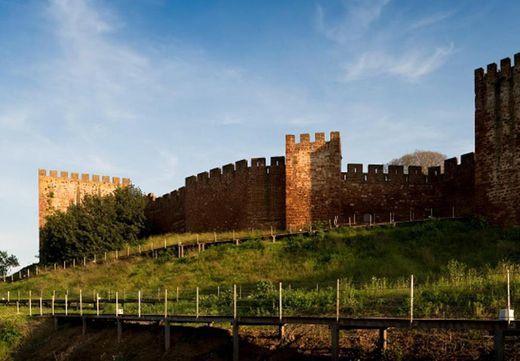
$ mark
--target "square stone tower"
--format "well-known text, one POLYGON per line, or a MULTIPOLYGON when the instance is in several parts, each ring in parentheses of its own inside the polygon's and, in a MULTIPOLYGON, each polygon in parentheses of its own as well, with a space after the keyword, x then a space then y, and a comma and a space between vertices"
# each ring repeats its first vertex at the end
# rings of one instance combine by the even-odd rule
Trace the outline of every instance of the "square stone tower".
MULTIPOLYGON (((39 169, 38 174, 39 217, 39 228, 44 227, 47 216, 60 211, 65 212, 72 204, 79 204, 85 195, 97 195, 104 196, 110 194, 119 187, 126 187, 132 182, 127 178, 122 178, 94 175, 73 173, 63 172, 58 173, 55 169, 48 172, 44 169, 39 169)), ((40 240, 40 249, 42 248, 41 239, 40 240)))
POLYGON ((315 142, 311 142, 309 134, 300 134, 300 142, 296 144, 294 135, 286 135, 286 227, 294 229, 305 228, 317 222, 327 222, 340 214, 340 203, 341 153, 340 136, 339 132, 330 132, 330 141, 326 141, 324 133, 315 133, 315 142))
POLYGON ((476 206, 477 212, 494 223, 505 225, 520 224, 520 54, 515 54, 513 68, 509 57, 500 61, 500 70, 495 63, 488 65, 486 73, 482 68, 475 70, 475 180, 476 206))

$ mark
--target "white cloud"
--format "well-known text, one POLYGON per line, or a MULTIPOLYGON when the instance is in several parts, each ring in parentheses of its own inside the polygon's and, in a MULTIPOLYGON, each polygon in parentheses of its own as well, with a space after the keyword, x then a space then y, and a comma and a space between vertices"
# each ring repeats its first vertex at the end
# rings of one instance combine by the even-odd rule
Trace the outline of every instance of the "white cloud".
POLYGON ((391 0, 356 0, 354 1, 344 1, 344 15, 340 21, 332 25, 327 23, 325 18, 326 16, 323 6, 317 5, 317 26, 329 39, 342 44, 362 37, 372 24, 379 19, 384 8, 391 0))
POLYGON ((428 27, 434 25, 443 21, 447 19, 453 15, 453 12, 449 11, 451 12, 445 11, 447 12, 440 12, 432 14, 416 20, 412 22, 409 28, 410 31, 414 31, 419 29, 428 27))
POLYGON ((335 22, 331 20, 327 21, 325 11, 322 6, 318 6, 316 14, 318 30, 327 38, 333 40, 337 43, 335 51, 345 59, 343 67, 344 71, 340 76, 341 81, 351 81, 371 77, 385 75, 391 75, 410 81, 416 81, 422 77, 431 73, 447 62, 456 49, 453 43, 445 44, 433 44, 428 35, 428 30, 452 15, 452 12, 440 12, 416 18, 393 12, 385 18, 385 11, 390 0, 374 0, 372 1, 353 1, 345 2, 344 13, 340 20, 335 22), (418 32, 419 28, 425 31, 418 32))
POLYGON ((437 48, 432 51, 421 50, 409 50, 400 55, 388 53, 369 52, 362 55, 352 63, 345 65, 345 80, 349 81, 384 75, 392 75, 401 77, 411 81, 414 81, 434 71, 443 65, 455 51, 453 43, 447 46, 437 48))

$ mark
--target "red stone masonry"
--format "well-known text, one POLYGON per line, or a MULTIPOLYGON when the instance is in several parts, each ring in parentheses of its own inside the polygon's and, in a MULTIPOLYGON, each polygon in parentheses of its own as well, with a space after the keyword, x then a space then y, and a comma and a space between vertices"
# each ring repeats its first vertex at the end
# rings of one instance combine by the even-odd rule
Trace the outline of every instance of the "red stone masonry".
POLYGON ((286 203, 286 227, 296 229, 307 227, 313 223, 323 220, 327 221, 340 213, 340 201, 341 149, 339 132, 330 132, 330 141, 325 141, 325 133, 315 133, 315 142, 311 142, 309 134, 301 134, 299 143, 295 142, 294 135, 286 135, 286 187, 285 191, 286 203))
POLYGON ((284 228, 285 222, 285 157, 271 157, 269 166, 264 158, 252 158, 250 167, 246 160, 238 161, 234 164, 228 164, 221 168, 215 168, 207 172, 200 173, 196 176, 186 178, 185 187, 152 201, 147 210, 148 218, 152 220, 156 232, 188 231, 193 232, 231 230, 254 228, 272 228, 279 229, 284 228))
POLYGON ((476 163, 475 178, 477 212, 495 223, 506 225, 520 225, 520 54, 516 54, 514 58, 514 66, 510 66, 512 61, 508 58, 501 60, 499 70, 496 63, 488 64, 486 73, 482 68, 475 70, 475 142, 476 146, 475 159, 476 163))

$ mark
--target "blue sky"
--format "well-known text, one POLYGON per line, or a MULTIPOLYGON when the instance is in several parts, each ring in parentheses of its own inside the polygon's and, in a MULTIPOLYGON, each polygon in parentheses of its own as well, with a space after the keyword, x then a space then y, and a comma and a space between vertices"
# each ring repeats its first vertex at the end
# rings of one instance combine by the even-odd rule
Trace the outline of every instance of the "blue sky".
POLYGON ((144 191, 162 194, 183 185, 184 177, 244 158, 284 155, 284 134, 339 130, 342 136, 343 162, 382 163, 416 149, 432 149, 454 156, 473 150, 473 70, 519 51, 520 3, 512 1, 487 1, 323 0, 275 1, 145 0, 107 1, 85 0, 0 0, 0 197, 0 248, 16 254, 24 265, 35 261, 38 250, 37 213, 37 168, 44 168, 128 177, 144 191))

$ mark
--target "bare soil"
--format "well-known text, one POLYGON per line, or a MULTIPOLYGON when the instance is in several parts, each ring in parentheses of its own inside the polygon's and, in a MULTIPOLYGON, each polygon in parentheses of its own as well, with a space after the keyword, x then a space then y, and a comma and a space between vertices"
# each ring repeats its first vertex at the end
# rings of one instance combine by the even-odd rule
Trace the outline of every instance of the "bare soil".
MULTIPOLYGON (((172 360, 206 360, 211 361, 230 360, 232 356, 232 339, 229 325, 218 325, 218 327, 201 327, 171 326, 171 350, 164 353, 164 343, 163 330, 161 326, 124 325, 122 342, 118 344, 116 327, 88 325, 87 332, 83 337, 81 325, 62 325, 56 331, 51 320, 41 320, 34 324, 21 346, 13 356, 14 361, 103 361, 172 360)), ((350 360, 493 360, 493 338, 486 333, 479 332, 441 331, 430 332, 389 329, 388 334, 388 349, 383 354, 377 347, 379 331, 342 331, 340 339, 340 359, 350 360)), ((301 326, 286 327, 285 341, 280 342, 277 329, 266 327, 248 328, 244 327, 240 329, 240 360, 262 361, 297 360, 330 360, 330 333, 326 327, 301 326)), ((520 337, 506 339, 506 354, 508 360, 520 360, 520 337)))

